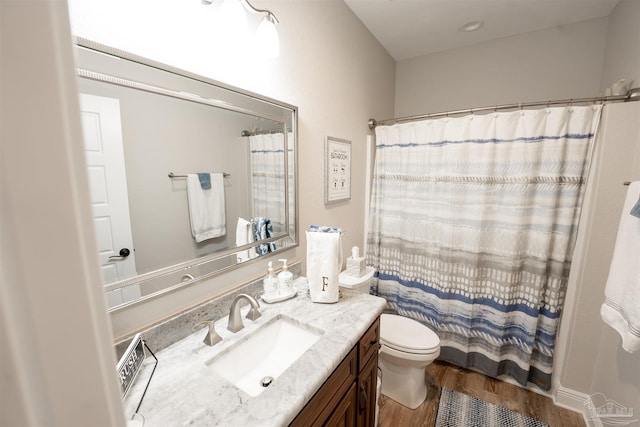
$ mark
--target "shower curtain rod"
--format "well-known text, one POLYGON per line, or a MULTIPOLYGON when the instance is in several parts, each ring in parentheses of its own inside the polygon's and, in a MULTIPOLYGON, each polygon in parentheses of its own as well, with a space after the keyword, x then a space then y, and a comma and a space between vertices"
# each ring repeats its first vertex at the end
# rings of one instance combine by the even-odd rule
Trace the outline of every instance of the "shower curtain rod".
POLYGON ((590 103, 599 103, 623 101, 633 101, 640 100, 640 86, 629 90, 626 95, 608 96, 585 98, 567 99, 533 102, 500 105, 441 112, 381 120, 379 121, 372 118, 368 120, 368 127, 372 130, 379 125, 388 125, 438 117, 446 117, 452 115, 466 114, 480 112, 504 110, 517 109, 521 109, 527 107, 543 106, 560 105, 564 104, 568 105, 590 103))
MULTIPOLYGON (((241 132, 241 136, 245 137, 259 135, 276 134, 281 133, 285 133, 280 129, 275 129, 271 130, 263 130, 253 131, 244 130, 241 132)), ((287 132, 291 132, 291 129, 287 128, 287 132)))

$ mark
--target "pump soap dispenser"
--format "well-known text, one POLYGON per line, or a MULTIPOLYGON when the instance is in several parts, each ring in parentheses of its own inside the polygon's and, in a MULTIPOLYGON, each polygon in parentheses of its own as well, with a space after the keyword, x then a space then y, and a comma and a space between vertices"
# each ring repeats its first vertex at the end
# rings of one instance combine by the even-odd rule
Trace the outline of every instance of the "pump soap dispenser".
POLYGON ((287 259, 278 259, 283 262, 282 271, 278 275, 278 282, 279 292, 280 296, 285 297, 292 297, 295 293, 293 286, 293 275, 288 269, 287 263, 287 259))
POLYGON ((263 282, 264 297, 265 301, 271 299, 278 297, 278 280, 277 280, 272 266, 272 262, 268 263, 267 275, 264 277, 263 282))

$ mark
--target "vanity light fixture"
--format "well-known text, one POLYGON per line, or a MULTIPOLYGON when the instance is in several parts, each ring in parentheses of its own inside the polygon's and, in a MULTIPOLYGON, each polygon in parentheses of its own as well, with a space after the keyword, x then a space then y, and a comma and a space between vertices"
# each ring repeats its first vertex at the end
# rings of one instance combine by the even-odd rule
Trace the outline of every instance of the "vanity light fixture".
MULTIPOLYGON (((280 49, 279 44, 279 38, 276 27, 279 21, 271 11, 254 7, 248 0, 223 0, 221 8, 222 20, 235 27, 236 31, 243 31, 246 26, 246 15, 243 10, 243 8, 253 13, 264 14, 264 17, 259 25, 255 35, 255 43, 258 50, 264 57, 273 58, 279 56, 280 49)), ((203 4, 208 5, 212 4, 214 0, 201 0, 203 4)))
POLYGON ((464 32, 472 32, 477 30, 484 26, 484 21, 480 20, 472 20, 462 25, 459 29, 459 31, 464 32))

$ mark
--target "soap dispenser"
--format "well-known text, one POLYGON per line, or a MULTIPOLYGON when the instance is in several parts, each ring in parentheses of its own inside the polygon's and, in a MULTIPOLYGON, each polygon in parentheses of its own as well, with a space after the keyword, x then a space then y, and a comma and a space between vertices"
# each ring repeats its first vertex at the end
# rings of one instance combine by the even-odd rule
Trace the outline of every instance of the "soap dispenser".
POLYGON ((293 286, 293 275, 288 269, 287 263, 287 259, 278 259, 283 262, 282 271, 278 275, 278 284, 279 292, 281 296, 287 296, 293 294, 294 291, 293 286))
POLYGON ((269 262, 268 265, 267 274, 263 280, 263 286, 265 297, 270 298, 276 297, 278 294, 278 280, 274 274, 274 271, 272 266, 272 262, 269 262))

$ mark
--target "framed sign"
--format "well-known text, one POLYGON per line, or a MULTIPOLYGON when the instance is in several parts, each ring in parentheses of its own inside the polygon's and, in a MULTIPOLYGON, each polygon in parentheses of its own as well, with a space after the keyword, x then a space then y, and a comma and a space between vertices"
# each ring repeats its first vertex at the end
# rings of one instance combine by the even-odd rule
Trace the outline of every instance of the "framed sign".
POLYGON ((349 200, 351 195, 351 142, 346 140, 327 136, 325 140, 325 204, 340 201, 349 200))

